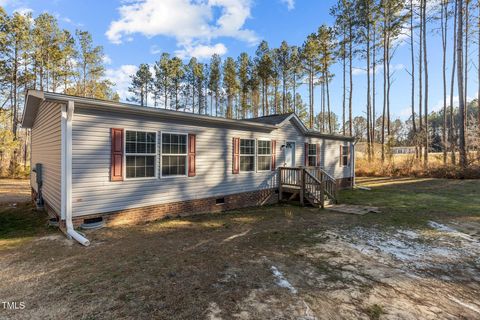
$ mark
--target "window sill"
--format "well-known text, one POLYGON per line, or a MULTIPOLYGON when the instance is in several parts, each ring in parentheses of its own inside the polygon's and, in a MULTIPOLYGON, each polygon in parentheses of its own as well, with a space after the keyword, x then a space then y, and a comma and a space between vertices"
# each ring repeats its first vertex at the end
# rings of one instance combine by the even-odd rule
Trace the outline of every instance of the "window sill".
POLYGON ((159 180, 160 179, 165 179, 180 178, 188 178, 188 175, 170 175, 166 176, 160 176, 159 180))
POLYGON ((130 178, 125 178, 124 181, 131 181, 148 180, 153 180, 157 179, 156 175, 155 177, 146 177, 130 178))

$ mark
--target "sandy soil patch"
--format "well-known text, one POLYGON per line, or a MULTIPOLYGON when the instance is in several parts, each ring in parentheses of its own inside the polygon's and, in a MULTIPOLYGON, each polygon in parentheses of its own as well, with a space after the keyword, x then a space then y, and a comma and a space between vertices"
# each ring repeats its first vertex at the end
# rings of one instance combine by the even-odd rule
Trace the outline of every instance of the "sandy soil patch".
POLYGON ((26 202, 30 200, 30 191, 29 180, 21 179, 0 179, 0 205, 12 205, 16 203, 26 202))

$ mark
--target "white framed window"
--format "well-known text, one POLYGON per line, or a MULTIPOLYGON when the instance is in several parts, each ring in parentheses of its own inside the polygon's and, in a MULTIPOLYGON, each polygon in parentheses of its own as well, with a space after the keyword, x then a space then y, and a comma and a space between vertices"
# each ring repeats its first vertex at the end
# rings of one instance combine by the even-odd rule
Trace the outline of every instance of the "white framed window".
POLYGON ((170 133, 162 133, 161 137, 161 176, 164 177, 183 176, 187 176, 187 170, 188 134, 170 133))
POLYGON ((255 171, 255 140, 253 139, 240 139, 240 172, 248 172, 255 171))
POLYGON ((260 171, 269 171, 271 170, 272 158, 272 154, 271 141, 269 140, 258 140, 257 143, 257 170, 260 171))
POLYGON ((349 164, 349 147, 348 145, 344 145, 342 146, 341 147, 341 166, 348 166, 349 164))
POLYGON ((308 149, 308 166, 312 166, 313 167, 317 166, 317 145, 315 144, 309 144, 308 149))
POLYGON ((157 139, 157 132, 126 130, 125 133, 125 175, 126 179, 147 178, 155 178, 156 174, 157 152, 156 153, 157 139))

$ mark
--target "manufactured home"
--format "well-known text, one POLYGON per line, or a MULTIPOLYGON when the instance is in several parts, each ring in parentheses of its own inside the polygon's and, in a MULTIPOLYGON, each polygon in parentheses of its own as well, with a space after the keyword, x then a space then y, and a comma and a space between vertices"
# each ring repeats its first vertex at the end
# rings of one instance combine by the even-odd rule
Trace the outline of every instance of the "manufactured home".
POLYGON ((322 205, 325 197, 333 197, 336 189, 353 185, 354 174, 354 138, 321 133, 308 129, 294 113, 240 120, 236 120, 66 95, 62 94, 30 90, 26 97, 22 126, 31 129, 31 186, 34 199, 60 222, 61 229, 81 243, 88 245, 88 240, 74 229, 85 222, 102 220, 109 224, 152 220, 171 215, 224 211, 244 207, 275 203, 287 197, 322 205))

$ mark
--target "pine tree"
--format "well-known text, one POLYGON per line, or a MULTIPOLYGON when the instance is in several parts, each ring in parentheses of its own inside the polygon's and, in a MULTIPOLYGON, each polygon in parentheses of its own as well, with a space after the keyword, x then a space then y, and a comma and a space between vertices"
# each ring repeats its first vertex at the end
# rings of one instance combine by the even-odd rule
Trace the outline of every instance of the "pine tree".
POLYGON ((255 62, 257 70, 257 73, 261 81, 262 101, 262 115, 264 116, 269 114, 268 97, 268 93, 272 72, 273 63, 270 49, 266 41, 262 41, 258 47, 256 51, 256 55, 255 62))
POLYGON ((332 133, 333 128, 332 124, 329 88, 329 84, 334 75, 330 72, 331 66, 335 63, 334 54, 336 48, 335 35, 333 29, 322 24, 318 31, 318 37, 320 58, 319 65, 320 71, 322 75, 323 82, 325 83, 327 104, 328 127, 329 133, 332 133))
POLYGON ((88 97, 95 97, 95 87, 104 75, 105 69, 103 62, 104 55, 103 52, 103 47, 94 45, 93 42, 92 35, 86 31, 77 30, 76 33, 78 40, 79 46, 78 63, 80 67, 81 83, 77 90, 76 94, 88 97))
POLYGON ((227 97, 227 104, 226 117, 232 120, 233 116, 233 100, 238 88, 238 84, 236 74, 236 64, 234 58, 228 57, 225 61, 223 68, 223 84, 227 97))
MULTIPOLYGON (((197 74, 196 70, 198 67, 198 62, 196 58, 192 57, 189 62, 185 67, 186 71, 185 73, 186 81, 191 92, 187 92, 189 93, 187 94, 191 96, 192 101, 191 106, 192 113, 195 113, 195 101, 197 93, 197 88, 198 82, 196 78, 197 74)), ((188 107, 188 103, 187 101, 186 106, 187 107, 188 107)), ((188 101, 188 96, 187 97, 186 101, 187 99, 188 101)))
POLYGON ((303 68, 308 77, 308 81, 309 89, 308 87, 309 97, 309 120, 308 125, 311 130, 314 125, 314 88, 316 84, 315 79, 318 74, 320 70, 319 61, 319 45, 318 40, 316 34, 310 34, 307 38, 302 47, 301 55, 303 68))
POLYGON ((463 43, 464 31, 463 27, 464 13, 464 4, 463 0, 458 0, 457 17, 458 24, 457 31, 457 79, 458 83, 459 105, 460 122, 459 123, 459 141, 460 161, 460 165, 463 169, 467 167, 467 158, 465 142, 465 109, 464 86, 463 53, 463 43))
POLYGON ((300 49, 296 46, 292 46, 291 49, 290 63, 291 65, 291 85, 293 93, 293 112, 297 112, 296 107, 296 101, 297 93, 296 91, 297 87, 297 81, 302 77, 303 73, 302 63, 301 58, 301 54, 300 49))
POLYGON ((172 100, 173 97, 174 102, 175 110, 179 110, 181 108, 180 101, 180 92, 182 88, 182 83, 184 79, 185 71, 183 63, 178 57, 173 57, 169 62, 169 74, 171 81, 170 80, 169 93, 172 100))
POLYGON ((258 75, 258 69, 254 66, 252 66, 252 68, 249 79, 250 101, 251 101, 252 115, 253 117, 257 117, 259 116, 260 94, 259 90, 260 86, 260 79, 258 75))
POLYGON ((149 64, 141 64, 138 69, 135 75, 131 76, 132 82, 131 86, 128 90, 134 94, 132 101, 139 102, 141 106, 148 106, 148 95, 153 82, 152 74, 148 65, 149 64))
MULTIPOLYGON (((198 113, 201 114, 205 112, 205 90, 204 92, 205 87, 205 83, 206 77, 205 72, 206 68, 205 64, 201 63, 197 63, 195 66, 194 71, 195 78, 198 98, 197 97, 198 109, 198 113)), ((194 111, 194 107, 192 111, 193 113, 194 111)))
POLYGON ((286 41, 282 41, 277 53, 279 66, 282 82, 282 112, 285 113, 287 109, 286 106, 286 96, 288 89, 288 84, 291 77, 292 61, 292 49, 286 41))
POLYGON ((240 108, 241 118, 246 118, 248 107, 247 99, 249 91, 249 79, 251 71, 252 65, 250 58, 247 53, 241 53, 237 60, 238 70, 239 85, 240 97, 240 108))
POLYGON ((171 85, 170 68, 169 70, 170 62, 170 55, 167 53, 162 53, 160 59, 155 63, 154 68, 155 73, 154 84, 154 90, 158 92, 163 96, 163 106, 166 110, 168 106, 168 100, 169 96, 168 92, 171 85))
POLYGON ((282 75, 281 66, 281 59, 278 47, 271 50, 272 64, 271 75, 271 79, 273 86, 273 95, 272 114, 280 114, 281 112, 280 108, 278 90, 280 83, 281 73, 282 75))
POLYGON ((29 22, 28 21, 29 17, 22 15, 18 13, 14 13, 12 18, 9 21, 9 30, 8 34, 9 38, 6 42, 9 44, 7 48, 8 52, 7 63, 9 67, 11 83, 12 119, 12 131, 15 141, 17 138, 17 129, 19 121, 18 117, 19 103, 19 89, 21 85, 19 80, 21 76, 20 74, 22 53, 25 49, 28 39, 29 22))
POLYGON ((219 111, 218 107, 219 101, 220 95, 219 97, 220 92, 221 72, 220 73, 221 59, 218 54, 214 54, 211 59, 210 65, 209 80, 208 87, 210 92, 211 98, 211 113, 213 116, 212 103, 212 97, 215 96, 215 116, 218 116, 218 111, 219 111))

